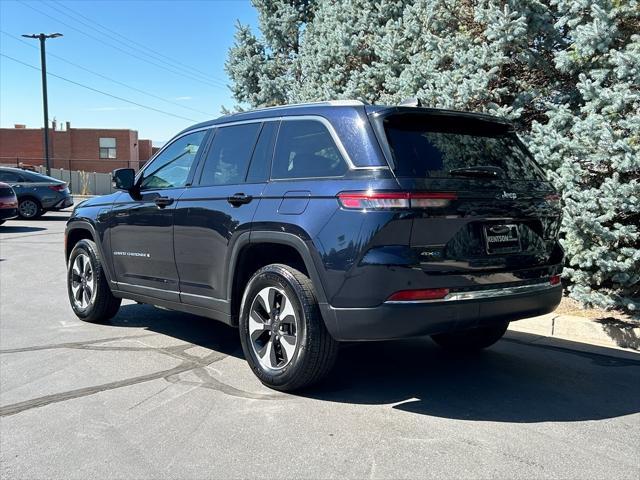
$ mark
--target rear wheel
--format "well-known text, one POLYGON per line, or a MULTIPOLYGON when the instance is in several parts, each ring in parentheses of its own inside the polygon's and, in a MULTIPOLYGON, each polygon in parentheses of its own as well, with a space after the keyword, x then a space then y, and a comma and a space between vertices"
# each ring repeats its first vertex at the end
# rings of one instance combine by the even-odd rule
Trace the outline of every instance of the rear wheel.
POLYGON ((41 204, 35 199, 31 198, 25 198, 19 201, 18 210, 20 217, 27 219, 33 219, 38 217, 43 214, 41 204))
POLYGON ((82 320, 97 323, 107 321, 115 315, 120 307, 121 299, 114 297, 108 285, 97 250, 95 243, 90 240, 82 239, 74 246, 68 262, 67 283, 69 300, 74 313, 82 320))
POLYGON ((298 270, 283 264, 271 264, 257 271, 250 280, 243 296, 240 315, 240 337, 245 356, 252 370, 262 383, 272 388, 283 391, 290 391, 303 388, 317 382, 327 375, 334 363, 338 352, 338 343, 332 338, 324 325, 310 279, 298 270))
POLYGON ((432 339, 440 346, 447 349, 457 351, 477 351, 491 346, 503 337, 508 327, 509 322, 491 326, 486 326, 465 330, 432 335, 432 339))

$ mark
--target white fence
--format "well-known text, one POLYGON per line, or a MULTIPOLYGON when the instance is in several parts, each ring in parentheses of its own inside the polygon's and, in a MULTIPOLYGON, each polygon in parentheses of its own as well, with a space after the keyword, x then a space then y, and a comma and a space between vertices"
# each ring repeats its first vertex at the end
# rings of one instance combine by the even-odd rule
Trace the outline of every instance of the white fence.
MULTIPOLYGON (((103 195, 115 192, 112 183, 112 178, 110 173, 103 173, 76 171, 64 170, 66 169, 51 168, 50 173, 51 177, 61 180, 67 183, 72 194, 79 195, 103 195)), ((45 168, 39 166, 35 169, 40 173, 45 174, 45 168)))

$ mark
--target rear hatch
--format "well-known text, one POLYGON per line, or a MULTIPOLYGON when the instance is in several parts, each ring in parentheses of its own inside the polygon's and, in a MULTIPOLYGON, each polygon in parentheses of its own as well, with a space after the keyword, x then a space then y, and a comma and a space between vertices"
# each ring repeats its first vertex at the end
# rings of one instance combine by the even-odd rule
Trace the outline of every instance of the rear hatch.
POLYGON ((562 255, 557 240, 561 213, 558 196, 510 125, 490 116, 414 108, 395 108, 385 112, 379 112, 371 117, 381 144, 402 191, 431 194, 450 193, 450 200, 413 209, 413 225, 409 243, 417 252, 424 270, 442 274, 475 271, 511 270, 557 263, 562 255))

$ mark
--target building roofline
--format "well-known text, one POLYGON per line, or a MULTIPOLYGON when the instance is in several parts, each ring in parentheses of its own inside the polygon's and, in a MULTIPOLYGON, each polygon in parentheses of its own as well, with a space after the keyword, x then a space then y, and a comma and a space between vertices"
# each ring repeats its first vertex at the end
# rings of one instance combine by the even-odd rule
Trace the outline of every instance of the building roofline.
MULTIPOLYGON (((70 130, 98 131, 104 131, 102 130, 111 131, 117 131, 140 132, 134 129, 120 128, 95 128, 73 127, 68 128, 70 129, 59 130, 55 130, 51 127, 48 129, 52 132, 66 132, 70 130)), ((44 127, 31 128, 33 127, 26 128, 4 127, 0 127, 0 130, 4 130, 21 131, 30 130, 39 131, 44 129, 44 127)))

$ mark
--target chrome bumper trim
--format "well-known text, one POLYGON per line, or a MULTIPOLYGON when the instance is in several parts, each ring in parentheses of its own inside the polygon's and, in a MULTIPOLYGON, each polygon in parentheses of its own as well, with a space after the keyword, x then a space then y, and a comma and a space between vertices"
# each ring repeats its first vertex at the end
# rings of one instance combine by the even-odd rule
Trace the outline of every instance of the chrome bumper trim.
POLYGON ((504 297, 514 295, 530 293, 548 290, 561 286, 561 284, 552 284, 547 281, 546 282, 533 284, 482 290, 467 291, 461 292, 452 292, 441 299, 406 301, 386 301, 385 304, 401 304, 424 303, 436 303, 452 301, 476 300, 480 299, 504 297))

